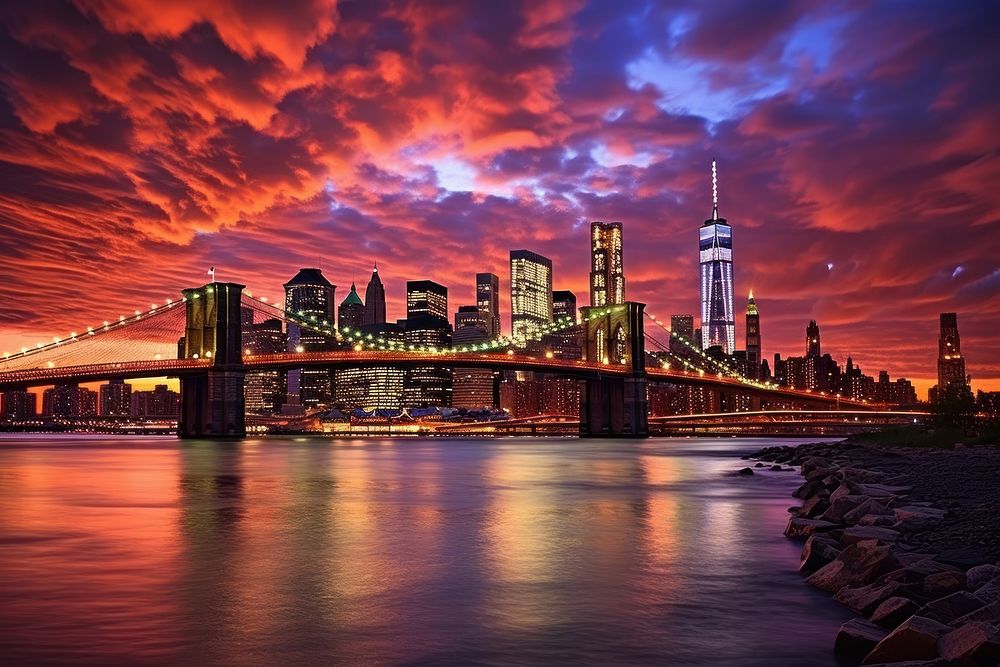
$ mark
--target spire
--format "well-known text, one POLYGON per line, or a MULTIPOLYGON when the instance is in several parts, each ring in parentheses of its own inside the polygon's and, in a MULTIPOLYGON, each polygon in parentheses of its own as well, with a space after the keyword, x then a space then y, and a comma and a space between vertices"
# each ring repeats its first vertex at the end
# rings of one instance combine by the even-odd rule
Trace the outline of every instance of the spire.
POLYGON ((752 288, 749 293, 746 310, 746 315, 758 315, 759 313, 755 301, 752 288))
POLYGON ((713 209, 712 220, 719 220, 718 211, 718 197, 717 174, 716 160, 712 159, 712 191, 713 209))

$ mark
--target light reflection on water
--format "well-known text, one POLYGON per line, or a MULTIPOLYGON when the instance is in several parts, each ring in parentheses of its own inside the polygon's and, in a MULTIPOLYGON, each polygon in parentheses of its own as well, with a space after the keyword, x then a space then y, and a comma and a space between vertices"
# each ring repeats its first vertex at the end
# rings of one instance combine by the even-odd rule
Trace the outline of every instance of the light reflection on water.
POLYGON ((780 536, 798 475, 766 471, 747 479, 726 474, 744 465, 734 454, 769 444, 761 440, 370 440, 274 439, 221 443, 153 439, 20 436, 0 439, 0 655, 12 662, 287 664, 324 663, 619 663, 776 665, 833 664, 830 648, 838 625, 850 615, 804 583, 796 572, 799 547, 780 536))

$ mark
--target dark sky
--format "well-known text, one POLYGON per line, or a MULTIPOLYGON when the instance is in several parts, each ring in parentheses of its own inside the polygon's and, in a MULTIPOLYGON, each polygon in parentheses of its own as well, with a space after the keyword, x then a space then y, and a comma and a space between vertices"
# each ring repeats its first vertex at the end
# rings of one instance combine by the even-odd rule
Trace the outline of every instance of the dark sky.
POLYGON ((3 2, 0 51, 0 348, 13 349, 179 295, 179 289, 205 282, 207 266, 216 265, 219 279, 245 282, 255 293, 274 296, 300 265, 320 265, 345 297, 352 280, 365 283, 375 260, 387 285, 390 318, 403 315, 404 280, 431 277, 449 286, 452 310, 472 300, 475 271, 496 271, 507 291, 509 249, 528 248, 554 258, 556 288, 573 289, 586 304, 588 220, 623 220, 628 295, 657 316, 697 311, 697 228, 711 212, 710 160, 720 164, 720 211, 734 227, 737 303, 753 288, 761 311, 764 353, 803 354, 806 321, 819 320, 825 349, 844 361, 849 353, 869 374, 885 368, 926 388, 935 376, 937 313, 956 310, 975 387, 1000 389, 1000 127, 1000 5, 994 2, 496 2, 363 2, 95 0, 75 2, 3 2))

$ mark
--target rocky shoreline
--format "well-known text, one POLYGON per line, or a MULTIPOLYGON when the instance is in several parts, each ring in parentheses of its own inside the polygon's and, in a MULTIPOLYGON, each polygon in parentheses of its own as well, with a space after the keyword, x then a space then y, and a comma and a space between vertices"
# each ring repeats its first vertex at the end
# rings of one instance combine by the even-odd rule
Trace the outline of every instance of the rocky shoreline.
MULTIPOLYGON (((802 504, 789 509, 791 516, 784 535, 804 541, 800 568, 809 584, 833 594, 835 599, 860 615, 842 625, 835 642, 835 652, 846 664, 914 666, 921 665, 1000 665, 1000 452, 995 448, 944 450, 866 446, 842 442, 766 448, 744 458, 780 465, 798 466, 805 481, 793 494, 802 504)), ((744 468, 740 474, 753 474, 753 468, 744 468)))

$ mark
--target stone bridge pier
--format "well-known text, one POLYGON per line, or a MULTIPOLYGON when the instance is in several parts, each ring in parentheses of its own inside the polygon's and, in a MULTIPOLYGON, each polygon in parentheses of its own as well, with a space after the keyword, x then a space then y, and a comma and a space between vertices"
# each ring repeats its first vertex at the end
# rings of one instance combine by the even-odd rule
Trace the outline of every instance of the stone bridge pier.
POLYGON ((609 369, 625 367, 627 371, 624 375, 608 373, 582 381, 580 424, 580 437, 622 437, 641 438, 648 437, 647 383, 645 368, 645 357, 643 312, 645 304, 634 302, 604 307, 583 307, 586 360, 607 365, 609 369))
POLYGON ((245 437, 244 369, 242 358, 241 301, 244 285, 232 283, 213 283, 183 291, 186 301, 186 325, 182 348, 182 359, 211 359, 212 365, 203 372, 190 375, 182 375, 180 382, 181 412, 178 427, 178 435, 183 438, 245 437))

